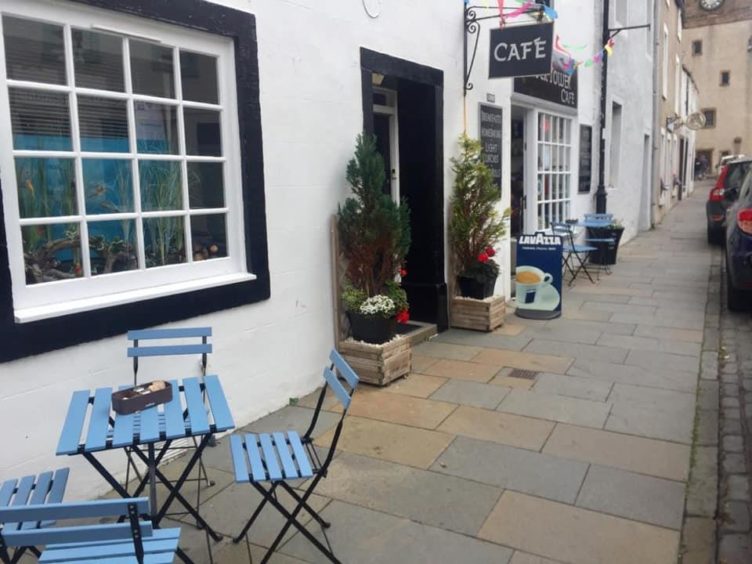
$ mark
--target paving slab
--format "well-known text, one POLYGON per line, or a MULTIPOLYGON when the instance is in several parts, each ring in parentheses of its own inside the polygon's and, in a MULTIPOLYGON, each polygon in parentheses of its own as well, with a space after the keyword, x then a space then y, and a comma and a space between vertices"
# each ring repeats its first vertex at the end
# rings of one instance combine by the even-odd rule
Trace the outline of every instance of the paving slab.
POLYGON ((552 354, 562 356, 570 356, 580 360, 594 360, 604 362, 623 363, 629 351, 623 348, 581 344, 573 343, 562 343, 564 342, 536 338, 525 348, 524 352, 533 353, 552 354))
POLYGON ((391 383, 391 384, 383 389, 384 392, 401 394, 424 398, 428 397, 443 385, 448 379, 439 377, 416 373, 412 373, 407 376, 391 383))
POLYGON ((622 402, 615 402, 604 428, 611 431, 688 444, 692 444, 694 412, 685 410, 672 410, 645 405, 622 402))
POLYGON ((514 336, 502 335, 494 333, 480 333, 476 331, 463 330, 459 329, 451 329, 436 336, 432 341, 435 343, 450 343, 477 347, 496 348, 510 350, 521 350, 530 342, 531 338, 524 333, 519 334, 514 336))
POLYGON ((663 370, 670 370, 692 372, 697 373, 700 367, 698 358, 696 357, 642 350, 638 351, 631 350, 624 362, 625 364, 643 367, 659 372, 663 370))
POLYGON ((601 330, 590 328, 581 328, 571 327, 569 323, 562 323, 558 325, 542 325, 539 327, 528 327, 524 334, 531 338, 542 339, 585 344, 595 344, 600 336, 603 334, 601 330))
MULTIPOLYGON (((447 447, 454 437, 448 434, 412 427, 357 417, 351 415, 346 421, 337 446, 338 449, 420 468, 428 468, 442 451, 447 447)), ((334 430, 330 430, 316 440, 316 444, 329 447, 333 438, 334 430)))
POLYGON ((424 374, 445 378, 450 378, 475 381, 485 383, 491 380, 499 371, 499 367, 481 363, 464 361, 443 359, 423 370, 424 374))
POLYGON ((715 536, 716 524, 714 519, 706 518, 697 518, 691 517, 686 519, 683 530, 682 543, 682 555, 681 564, 708 564, 715 561, 715 536))
MULTIPOLYGON (((219 552, 214 554, 214 561, 218 564, 244 564, 261 562, 268 549, 251 543, 241 542, 237 544, 230 543, 219 552)), ((277 551, 268 561, 269 564, 307 564, 309 560, 300 560, 277 551)), ((310 551, 312 554, 316 549, 311 546, 310 551)))
POLYGON ((480 537, 525 551, 534 552, 544 556, 578 564, 666 564, 676 561, 679 541, 678 532, 521 494, 506 490, 479 533, 480 537))
POLYGON ((438 361, 438 358, 424 355, 417 353, 415 347, 413 347, 412 356, 412 372, 420 372, 424 369, 438 361))
POLYGON ((364 386, 359 388, 354 395, 348 412, 350 415, 417 427, 429 429, 434 429, 455 409, 456 405, 433 400, 385 392, 377 388, 364 386))
POLYGON ((558 564, 559 561, 555 561, 550 559, 534 555, 520 551, 515 551, 509 564, 558 564))
POLYGON ((626 313, 650 315, 654 315, 657 308, 653 306, 639 305, 623 303, 617 303, 602 301, 586 301, 582 304, 581 309, 588 310, 606 311, 612 313, 626 313))
POLYGON ((597 286, 576 286, 570 290, 574 295, 579 293, 588 295, 595 294, 603 294, 633 296, 651 296, 652 292, 648 289, 638 289, 629 287, 625 284, 616 283, 616 285, 611 286, 603 281, 597 286))
POLYGON ((593 361, 589 360, 575 360, 572 366, 566 373, 570 375, 597 379, 613 383, 617 382, 642 386, 667 389, 693 393, 697 385, 697 372, 686 371, 663 370, 659 372, 644 367, 593 361))
POLYGON ((497 410, 509 413, 589 427, 602 428, 610 411, 611 404, 541 392, 535 392, 516 389, 511 391, 499 406, 497 410))
POLYGON ((476 347, 458 345, 454 344, 429 341, 413 346, 413 353, 419 355, 442 359, 469 360, 479 353, 480 348, 476 347))
POLYGON ((690 446, 612 432, 562 424, 558 424, 545 446, 542 452, 554 455, 623 469, 639 473, 675 480, 687 480, 690 456, 690 446))
POLYGON ((588 467, 587 463, 579 462, 521 449, 464 437, 457 437, 447 449, 443 452, 432 466, 432 470, 512 490, 568 503, 574 502, 588 467))
POLYGON ((441 432, 465 436, 538 451, 546 441, 554 426, 553 422, 466 406, 461 406, 445 420, 437 430, 441 432))
POLYGON ((501 386, 461 380, 449 380, 431 396, 431 399, 477 407, 489 409, 495 409, 504 398, 509 393, 510 389, 501 386))
MULTIPOLYGON (((512 554, 511 549, 441 529, 424 525, 347 503, 334 501, 321 514, 333 524, 327 531, 327 537, 336 556, 343 562, 370 564, 388 564, 402 562, 414 564, 434 564, 444 562, 470 562, 482 564, 507 564, 512 554)), ((329 560, 313 549, 307 539, 298 534, 281 548, 281 552, 304 558, 306 562, 328 564, 329 560)), ((326 540, 318 527, 311 530, 322 543, 326 540)))
MULTIPOLYGON (((610 320, 616 323, 626 323, 638 325, 644 325, 677 329, 701 330, 703 326, 703 322, 698 320, 678 318, 670 315, 655 316, 649 315, 629 313, 615 313, 611 316, 610 320)), ((676 295, 673 299, 679 299, 676 295)))
POLYGON ((635 350, 650 351, 670 353, 695 357, 699 357, 701 350, 701 344, 681 341, 666 340, 650 337, 603 335, 597 340, 599 345, 625 348, 635 350))
POLYGON ((634 473, 619 469, 595 465, 591 465, 576 501, 576 505, 582 507, 643 522, 678 530, 682 524, 685 487, 684 483, 634 473))
POLYGON ((523 325, 512 322, 509 323, 505 322, 502 326, 494 330, 493 333, 499 335, 514 336, 518 335, 524 331, 526 327, 523 325))
POLYGON ((368 508, 407 518, 417 522, 475 536, 498 499, 501 490, 495 487, 432 472, 343 452, 331 465, 327 478, 322 481, 317 489, 322 495, 368 508))
POLYGON ((569 307, 565 305, 562 310, 561 319, 568 320, 597 321, 604 322, 609 320, 612 314, 609 312, 593 310, 584 310, 577 307, 569 307))
POLYGON ((566 375, 544 373, 538 375, 532 390, 537 393, 543 393, 554 394, 596 401, 605 401, 610 392, 612 387, 612 383, 589 378, 584 378, 566 375))
POLYGON ((574 359, 568 356, 555 356, 547 354, 537 354, 530 352, 507 351, 492 349, 482 349, 477 355, 473 357, 473 361, 479 363, 499 367, 508 367, 541 372, 565 373, 573 363, 574 359))
POLYGON ((716 514, 718 499, 718 449, 714 447, 696 447, 694 455, 694 462, 687 491, 686 514, 693 516, 713 518, 716 514))
POLYGON ((616 383, 613 388, 607 400, 617 403, 631 403, 654 407, 661 409, 676 410, 684 410, 694 413, 696 397, 694 393, 689 393, 671 390, 655 389, 643 386, 620 383, 616 383))

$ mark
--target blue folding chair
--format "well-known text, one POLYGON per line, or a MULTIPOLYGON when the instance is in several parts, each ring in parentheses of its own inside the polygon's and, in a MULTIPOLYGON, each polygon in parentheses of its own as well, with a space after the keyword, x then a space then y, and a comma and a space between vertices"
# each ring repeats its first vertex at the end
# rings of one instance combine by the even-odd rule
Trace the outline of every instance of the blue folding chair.
POLYGON ((180 536, 180 528, 154 529, 150 521, 141 519, 140 515, 148 514, 148 500, 144 498, 127 499, 5 507, 0 508, 0 561, 6 564, 12 562, 7 548, 46 545, 39 559, 39 563, 58 562, 136 563, 165 564, 173 562, 180 536), (23 528, 24 523, 43 523, 55 520, 106 518, 124 517, 125 522, 102 523, 91 525, 75 525, 40 528, 36 527, 23 528))
MULTIPOLYGON (((127 356, 133 359, 133 370, 134 386, 138 385, 139 360, 146 357, 182 356, 187 355, 201 355, 200 365, 201 369, 201 378, 205 377, 208 361, 208 354, 212 353, 212 344, 208 342, 208 338, 212 336, 212 327, 196 327, 194 328, 155 329, 130 330, 127 334, 128 340, 132 341, 132 345, 127 350, 127 356), (182 340, 193 339, 201 342, 182 342, 175 344, 177 339, 182 340), (141 342, 147 340, 147 345, 141 342)), ((185 481, 198 481, 196 508, 200 506, 201 492, 201 482, 203 481, 207 488, 215 484, 210 480, 202 459, 198 460, 198 478, 190 478, 185 481)), ((128 451, 129 461, 126 474, 126 485, 129 479, 130 468, 133 467, 135 473, 139 480, 143 479, 140 475, 128 451)), ((189 448, 197 448, 196 438, 192 438, 193 445, 170 447, 169 451, 189 448)), ((160 414, 160 428, 164 426, 164 415, 160 414)), ((215 442, 212 436, 208 446, 214 446, 215 442)), ((182 374, 179 376, 189 376, 192 374, 182 374)), ((166 379, 163 374, 161 378, 166 379)))
POLYGON ((613 223, 613 214, 609 213, 584 213, 584 222, 586 226, 591 227, 604 227, 609 225, 613 223))
POLYGON ((242 530, 233 540, 236 544, 245 536, 267 503, 277 509, 286 519, 285 524, 271 545, 262 562, 266 563, 272 555, 290 527, 294 526, 317 548, 334 563, 339 562, 329 547, 324 546, 297 518, 303 508, 324 528, 331 526, 307 502, 321 479, 325 477, 334 455, 351 399, 359 381, 358 376, 336 350, 330 352, 331 365, 323 370, 325 384, 319 396, 310 425, 302 437, 295 431, 238 435, 231 435, 231 451, 236 483, 250 483, 263 497, 263 501, 259 504, 242 530), (335 430, 328 453, 322 463, 313 441, 312 434, 320 414, 327 390, 331 390, 344 409, 335 430), (291 513, 276 499, 276 487, 281 487, 298 503, 291 513), (302 496, 295 491, 288 481, 313 478, 302 496))
MULTIPOLYGON (((69 474, 69 468, 63 468, 52 472, 45 472, 38 475, 25 476, 19 479, 10 479, 3 482, 0 486, 0 508, 13 507, 22 507, 30 505, 34 506, 61 502, 65 491, 69 474)), ((13 530, 31 530, 52 525, 54 521, 44 521, 24 521, 6 525, 3 529, 6 533, 13 530)), ((9 561, 13 563, 18 562, 26 551, 30 552, 39 557, 41 553, 34 545, 19 545, 9 561)))
POLYGON ((563 248, 562 266, 565 272, 569 272, 571 276, 569 283, 569 287, 574 283, 578 275, 582 272, 586 274, 591 283, 596 283, 586 265, 588 257, 590 253, 597 250, 597 247, 587 244, 579 244, 575 242, 574 233, 574 228, 571 224, 556 222, 552 222, 551 225, 552 234, 562 236, 563 248))

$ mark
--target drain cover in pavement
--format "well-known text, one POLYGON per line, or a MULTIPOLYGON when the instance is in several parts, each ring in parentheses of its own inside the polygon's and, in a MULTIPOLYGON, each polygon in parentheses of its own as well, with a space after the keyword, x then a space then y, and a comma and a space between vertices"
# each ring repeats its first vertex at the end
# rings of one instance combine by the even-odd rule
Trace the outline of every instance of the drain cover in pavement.
POLYGON ((529 380, 534 380, 538 373, 534 371, 528 370, 517 369, 513 369, 508 376, 510 377, 529 380))

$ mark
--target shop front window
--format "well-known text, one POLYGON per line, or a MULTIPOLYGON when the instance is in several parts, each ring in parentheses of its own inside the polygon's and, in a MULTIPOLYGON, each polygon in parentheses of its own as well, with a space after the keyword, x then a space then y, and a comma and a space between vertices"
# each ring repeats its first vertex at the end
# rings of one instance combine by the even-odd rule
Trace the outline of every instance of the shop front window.
POLYGON ((572 143, 571 139, 572 119, 541 112, 538 114, 537 171, 537 219, 538 229, 547 229, 552 222, 562 222, 570 218, 572 161, 572 143))

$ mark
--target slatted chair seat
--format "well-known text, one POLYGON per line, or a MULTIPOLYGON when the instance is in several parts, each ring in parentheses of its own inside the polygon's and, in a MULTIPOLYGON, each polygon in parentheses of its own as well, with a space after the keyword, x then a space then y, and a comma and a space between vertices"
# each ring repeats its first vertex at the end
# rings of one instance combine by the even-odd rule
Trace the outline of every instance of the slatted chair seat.
MULTIPOLYGON (((11 479, 4 481, 0 487, 0 507, 16 507, 32 505, 41 505, 49 503, 58 503, 62 501, 67 484, 69 473, 68 467, 53 471, 45 472, 38 475, 25 476, 19 479, 11 479)), ((53 525, 53 520, 46 521, 27 521, 11 524, 6 524, 4 530, 30 530, 53 525)), ((18 560, 27 549, 38 556, 40 552, 32 545, 17 548, 13 560, 18 560)))
POLYGON ((298 515, 304 508, 324 529, 331 526, 307 503, 318 483, 326 474, 335 452, 352 396, 359 382, 358 376, 337 351, 333 350, 330 354, 331 365, 323 370, 325 384, 321 391, 309 426, 302 438, 296 431, 233 435, 230 444, 235 480, 240 483, 249 483, 264 497, 241 531, 232 541, 236 543, 245 537, 267 503, 279 511, 287 521, 264 556, 262 564, 269 560, 291 526, 293 526, 330 560, 335 563, 339 562, 330 547, 324 546, 300 521, 298 515), (331 390, 344 409, 334 432, 328 452, 322 463, 313 443, 312 434, 321 411, 327 390, 331 390), (278 501, 275 490, 280 486, 296 501, 296 506, 291 512, 278 501), (302 496, 287 481, 311 478, 302 496))
POLYGON ((125 499, 67 503, 51 503, 39 505, 0 507, 0 561, 8 564, 12 561, 5 547, 40 545, 47 546, 38 561, 44 563, 67 562, 84 562, 113 564, 126 563, 143 563, 164 564, 173 562, 179 544, 180 528, 154 530, 151 522, 140 517, 150 511, 147 498, 125 499), (77 519, 94 520, 98 518, 124 518, 124 522, 101 522, 90 525, 59 526, 60 521, 77 519), (27 530, 17 527, 17 523, 58 521, 58 526, 27 530))
POLYGON ((287 480, 312 477, 314 473, 314 465, 305 449, 300 437, 296 431, 289 431, 282 433, 265 433, 258 435, 249 433, 242 436, 231 435, 231 450, 236 482, 248 482, 252 480, 257 482, 287 480))

